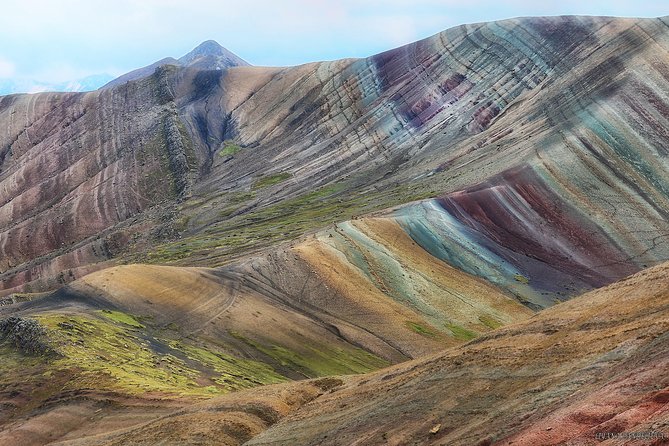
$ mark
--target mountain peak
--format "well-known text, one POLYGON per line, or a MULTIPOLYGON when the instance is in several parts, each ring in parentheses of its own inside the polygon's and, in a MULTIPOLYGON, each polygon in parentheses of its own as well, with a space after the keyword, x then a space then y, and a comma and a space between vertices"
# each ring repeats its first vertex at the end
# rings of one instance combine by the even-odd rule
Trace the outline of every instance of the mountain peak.
POLYGON ((193 49, 189 54, 217 55, 229 51, 214 40, 206 40, 193 49))
POLYGON ((206 69, 217 69, 228 68, 233 66, 250 65, 245 61, 213 40, 206 40, 196 47, 190 52, 178 59, 179 63, 183 66, 193 66, 206 69))
POLYGON ((177 59, 170 57, 163 59, 145 67, 134 70, 119 77, 106 84, 103 88, 110 88, 114 86, 122 84, 131 80, 139 79, 150 75, 159 67, 165 65, 175 65, 185 67, 192 67, 205 70, 219 70, 237 66, 248 66, 250 64, 222 46, 217 42, 213 40, 206 40, 185 55, 177 59))

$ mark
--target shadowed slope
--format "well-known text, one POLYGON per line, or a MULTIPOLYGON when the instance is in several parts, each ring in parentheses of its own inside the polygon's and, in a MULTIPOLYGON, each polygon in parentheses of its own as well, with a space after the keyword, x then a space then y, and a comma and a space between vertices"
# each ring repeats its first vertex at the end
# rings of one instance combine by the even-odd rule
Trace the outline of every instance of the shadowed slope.
POLYGON ((255 389, 251 392, 245 391, 235 393, 219 399, 214 399, 189 406, 159 418, 150 423, 118 430, 110 434, 103 433, 78 439, 74 436, 54 444, 71 446, 132 444, 137 446, 141 445, 170 444, 212 444, 230 446, 240 446, 291 412, 312 400, 342 384, 344 380, 337 378, 324 378, 318 380, 304 381, 283 386, 268 386, 255 389))

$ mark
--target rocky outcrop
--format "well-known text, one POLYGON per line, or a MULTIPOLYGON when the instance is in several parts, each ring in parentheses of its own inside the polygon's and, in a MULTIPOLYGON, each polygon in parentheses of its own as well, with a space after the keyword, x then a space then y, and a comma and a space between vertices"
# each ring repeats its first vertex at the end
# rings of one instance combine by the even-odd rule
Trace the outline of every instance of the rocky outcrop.
POLYGON ((192 179, 190 174, 191 168, 188 161, 187 147, 180 129, 180 125, 176 113, 170 113, 166 115, 164 123, 165 141, 168 154, 169 164, 175 180, 176 193, 182 198, 188 197, 191 191, 192 179))
POLYGON ((13 316, 0 321, 0 342, 6 343, 24 354, 31 355, 52 355, 56 353, 46 340, 46 330, 35 320, 16 317, 13 316))

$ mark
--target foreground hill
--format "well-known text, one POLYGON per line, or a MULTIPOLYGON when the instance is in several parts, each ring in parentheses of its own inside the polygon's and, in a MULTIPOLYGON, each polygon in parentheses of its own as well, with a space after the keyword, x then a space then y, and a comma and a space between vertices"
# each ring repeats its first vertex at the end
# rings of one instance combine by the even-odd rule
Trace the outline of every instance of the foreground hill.
POLYGON ((502 328, 462 346, 376 372, 354 377, 335 377, 255 388, 198 403, 171 413, 166 400, 150 400, 148 396, 109 402, 73 398, 27 420, 6 425, 0 439, 15 444, 18 439, 34 444, 63 435, 63 445, 179 444, 276 445, 343 444, 415 444, 498 445, 627 444, 663 445, 669 435, 669 349, 667 334, 669 327, 669 264, 664 264, 548 309, 528 320, 502 328), (600 441, 596 433, 653 432, 653 436, 642 442, 637 439, 600 441))
POLYGON ((315 400, 247 444, 350 444, 356 441, 366 444, 505 444, 523 445, 598 444, 595 433, 649 431, 664 434, 665 438, 655 438, 643 444, 665 444, 669 436, 669 340, 667 333, 669 326, 669 265, 663 264, 605 288, 584 295, 543 312, 527 321, 500 329, 461 347, 359 378, 340 389, 315 400))

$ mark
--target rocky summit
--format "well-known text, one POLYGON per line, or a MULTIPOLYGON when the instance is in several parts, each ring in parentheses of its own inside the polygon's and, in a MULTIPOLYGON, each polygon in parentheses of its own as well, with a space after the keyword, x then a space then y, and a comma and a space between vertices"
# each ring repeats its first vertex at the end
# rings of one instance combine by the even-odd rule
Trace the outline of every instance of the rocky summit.
POLYGON ((178 59, 168 58, 126 74, 93 92, 0 95, 0 444, 121 445, 185 444, 268 445, 522 445, 667 444, 669 440, 669 97, 669 18, 562 17, 517 19, 459 26, 406 46, 363 59, 349 59, 278 68, 254 67, 211 40, 178 59))

